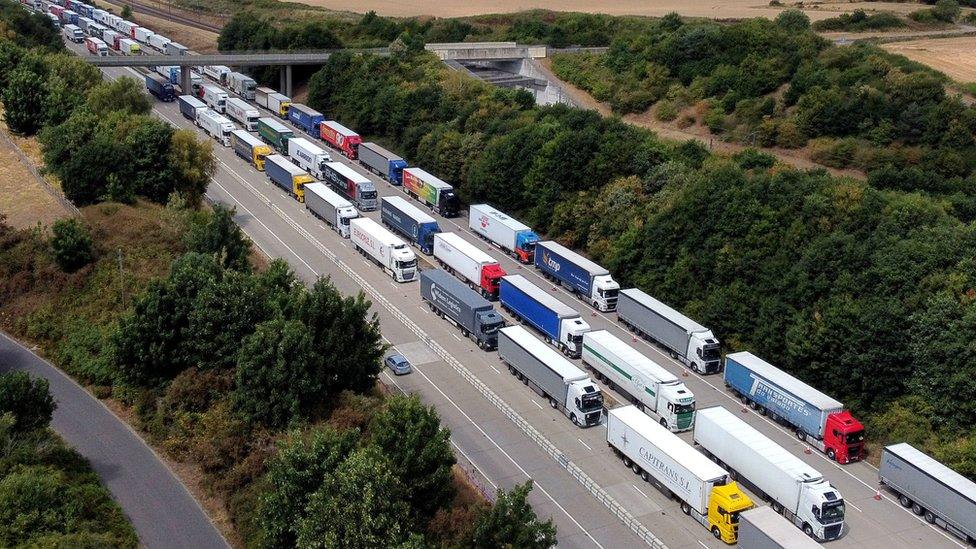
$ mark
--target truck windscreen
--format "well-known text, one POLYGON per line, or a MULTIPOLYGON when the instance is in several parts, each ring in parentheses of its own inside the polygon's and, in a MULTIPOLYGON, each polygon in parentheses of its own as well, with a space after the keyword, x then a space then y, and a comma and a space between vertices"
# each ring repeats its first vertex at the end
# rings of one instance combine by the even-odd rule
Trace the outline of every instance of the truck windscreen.
POLYGON ((845 514, 845 505, 843 501, 838 501, 834 502, 829 502, 824 504, 820 519, 825 523, 832 523, 843 519, 845 514))
POLYGON ((377 195, 377 191, 364 191, 360 193, 360 197, 363 199, 375 199, 377 195))
POLYGON ((582 412, 589 412, 602 409, 603 405, 603 395, 599 392, 588 393, 582 396, 582 412))

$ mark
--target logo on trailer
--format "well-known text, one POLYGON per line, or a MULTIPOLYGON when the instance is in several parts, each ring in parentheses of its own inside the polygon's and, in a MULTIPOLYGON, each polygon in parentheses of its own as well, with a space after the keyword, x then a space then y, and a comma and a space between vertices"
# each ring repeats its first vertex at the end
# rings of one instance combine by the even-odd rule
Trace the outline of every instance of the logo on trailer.
POLYGON ((480 219, 480 224, 482 228, 483 229, 487 229, 490 224, 490 220, 488 216, 486 215, 482 215, 480 219))
POLYGON ((544 264, 554 272, 558 272, 561 268, 561 264, 556 260, 551 257, 549 251, 544 251, 542 258, 544 264))
POLYGON ((750 394, 754 396, 761 396, 765 398, 767 402, 772 402, 781 408, 802 414, 804 416, 811 416, 810 412, 805 403, 786 393, 780 391, 778 388, 753 375, 753 384, 750 390, 750 394))

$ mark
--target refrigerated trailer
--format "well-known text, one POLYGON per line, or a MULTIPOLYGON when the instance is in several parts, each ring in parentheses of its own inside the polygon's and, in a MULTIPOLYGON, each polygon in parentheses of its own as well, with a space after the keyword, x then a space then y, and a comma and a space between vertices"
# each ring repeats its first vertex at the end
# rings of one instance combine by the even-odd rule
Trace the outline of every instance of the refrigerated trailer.
POLYGON ((421 299, 430 307, 431 311, 458 327, 464 337, 472 339, 482 350, 489 351, 497 349, 498 330, 504 326, 504 320, 489 302, 447 272, 439 269, 431 269, 420 272, 421 299))
POLYGON ((373 183, 367 178, 359 174, 344 164, 337 162, 326 163, 323 173, 324 180, 328 181, 334 190, 348 197, 361 211, 371 211, 376 210, 378 206, 377 191, 373 183))
POLYGON ((207 104, 210 109, 222 114, 226 112, 226 106, 228 98, 228 94, 218 87, 210 85, 203 85, 201 88, 202 95, 201 99, 207 104))
POLYGON ((469 206, 469 228, 482 238, 498 247, 524 264, 533 263, 535 247, 540 238, 529 227, 487 204, 477 204, 469 206))
POLYGON ((230 134, 235 128, 232 122, 222 115, 211 109, 207 109, 198 115, 197 121, 199 126, 203 129, 205 133, 212 137, 225 146, 230 146, 230 134))
POLYGON ((231 146, 237 155, 246 160, 259 171, 265 171, 265 167, 266 157, 272 154, 271 148, 261 140, 244 130, 236 129, 231 132, 231 146))
POLYGON ((325 167, 327 163, 332 162, 331 155, 319 146, 304 138, 292 138, 288 140, 288 154, 292 161, 313 175, 316 179, 323 180, 327 180, 325 173, 325 167))
POLYGON ((530 282, 523 275, 509 275, 502 278, 499 287, 499 300, 502 308, 508 311, 518 320, 528 323, 543 334, 547 343, 552 344, 565 354, 573 358, 579 358, 581 354, 583 334, 592 328, 583 320, 580 314, 543 290, 530 282))
POLYGON ((738 533, 738 548, 743 549, 822 549, 821 545, 802 533, 769 506, 761 506, 741 512, 738 533))
POLYGON ((679 501, 682 511, 710 530, 714 537, 728 544, 735 543, 740 513, 752 507, 753 503, 731 478, 727 471, 707 458, 677 436, 658 424, 634 406, 624 406, 608 411, 607 442, 616 455, 645 481, 654 484, 668 497, 679 501))
POLYGON ((407 162, 399 156, 372 142, 367 142, 359 145, 358 151, 360 164, 380 176, 394 185, 398 185, 402 184, 402 170, 407 167, 407 162))
POLYGON ((429 255, 433 254, 434 234, 441 232, 437 221, 402 197, 396 196, 390 197, 382 197, 380 202, 381 220, 384 225, 407 239, 425 254, 429 255))
POLYGON ((541 271, 543 275, 567 288, 577 297, 603 312, 612 311, 616 308, 620 286, 612 277, 608 270, 577 253, 553 241, 543 241, 536 244, 534 258, 535 267, 541 271))
POLYGON ((402 182, 403 190, 410 196, 423 202, 435 212, 445 217, 454 217, 458 215, 460 208, 460 202, 451 185, 421 169, 416 167, 402 169, 402 182))
POLYGON ((375 262, 397 282, 408 282, 416 279, 417 259, 413 251, 401 240, 381 225, 368 218, 361 217, 350 220, 350 239, 360 254, 371 259, 375 262))
POLYGON ((671 356, 702 375, 721 372, 721 350, 719 341, 710 330, 637 288, 631 288, 620 291, 617 304, 617 317, 619 321, 646 339, 656 342, 665 348, 671 356))
POLYGON ((350 202, 333 191, 326 184, 319 182, 305 184, 305 206, 316 217, 320 219, 330 226, 344 238, 349 238, 350 230, 349 221, 359 216, 358 212, 350 202))
POLYGON ((726 357, 724 381, 734 394, 755 409, 770 415, 774 421, 785 423, 793 429, 798 439, 809 443, 841 464, 861 460, 864 443, 864 427, 841 403, 748 352, 732 353, 726 357))
POLYGON ((212 66, 204 66, 203 71, 204 75, 209 77, 215 81, 222 84, 226 83, 226 77, 232 72, 229 67, 220 65, 216 65, 212 66))
POLYGON ((782 514, 806 534, 819 540, 830 541, 840 537, 844 528, 845 503, 840 493, 819 472, 723 407, 717 406, 699 410, 693 440, 711 457, 734 473, 737 479, 771 504, 774 510, 782 514))
POLYGON ((271 181, 286 191, 299 202, 304 202, 304 185, 310 183, 314 182, 314 178, 306 172, 292 163, 282 155, 271 155, 266 158, 265 167, 266 173, 271 181))
POLYGON ((498 355, 513 375, 528 385, 538 394, 547 400, 552 408, 560 410, 577 426, 584 427, 599 425, 603 412, 603 395, 599 388, 585 372, 554 351, 520 326, 509 326, 499 330, 498 343, 498 355))
POLYGON ((907 443, 901 443, 884 447, 879 470, 879 482, 897 496, 901 504, 930 523, 939 525, 971 545, 976 545, 976 483, 966 478, 907 443))
POLYGON ((469 243, 455 233, 436 233, 433 237, 433 254, 439 264, 449 272, 458 276, 463 280, 473 289, 480 292, 487 299, 497 299, 499 280, 506 274, 498 262, 488 254, 469 243))
POLYGON ((229 117, 239 123, 248 131, 257 131, 257 125, 260 114, 257 108, 238 98, 229 98, 226 103, 226 111, 229 117))
POLYGON ((695 408, 695 395, 675 376, 653 361, 606 330, 598 330, 583 333, 582 364, 594 370, 598 380, 602 380, 629 399, 638 408, 659 420, 660 424, 673 432, 689 430, 694 426, 695 408))

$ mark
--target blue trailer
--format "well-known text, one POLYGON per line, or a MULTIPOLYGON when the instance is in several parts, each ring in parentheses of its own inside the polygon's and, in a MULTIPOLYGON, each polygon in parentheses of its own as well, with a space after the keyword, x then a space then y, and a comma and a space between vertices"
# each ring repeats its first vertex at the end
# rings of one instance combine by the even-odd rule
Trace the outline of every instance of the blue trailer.
POLYGON ((499 299, 502 307, 522 322, 528 323, 544 335, 546 341, 559 349, 566 355, 576 358, 581 357, 583 334, 590 331, 590 327, 577 312, 529 281, 523 275, 511 275, 500 278, 499 299))
POLYGON ((535 266, 548 278, 566 287, 578 297, 603 312, 615 310, 620 287, 607 270, 577 253, 553 241, 537 242, 534 257, 535 266))
POLYGON ((157 74, 149 74, 145 76, 146 86, 149 92, 163 102, 171 102, 176 100, 176 94, 173 85, 163 77, 157 74))
POLYGON ((325 119, 323 114, 303 104, 292 103, 289 108, 288 113, 288 119, 292 122, 300 127, 307 133, 317 138, 320 138, 319 131, 319 124, 325 119))
POLYGON ((401 185, 402 181, 403 169, 408 166, 407 162, 399 156, 372 142, 359 144, 358 151, 358 159, 361 165, 385 179, 394 185, 401 185))
POLYGON ((207 105, 197 98, 191 95, 182 95, 177 98, 182 116, 196 123, 198 113, 207 110, 207 105))
POLYGON ((397 196, 381 198, 381 219, 384 225, 408 239, 421 251, 427 255, 431 255, 433 251, 434 234, 441 231, 435 219, 412 204, 404 198, 397 196))

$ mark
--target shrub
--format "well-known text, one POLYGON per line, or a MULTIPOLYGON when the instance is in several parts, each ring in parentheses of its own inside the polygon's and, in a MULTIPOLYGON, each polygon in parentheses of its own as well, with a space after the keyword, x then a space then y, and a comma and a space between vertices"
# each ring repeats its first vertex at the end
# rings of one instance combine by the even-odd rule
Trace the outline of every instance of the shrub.
POLYGON ((669 100, 661 100, 657 105, 655 111, 655 116, 658 120, 667 122, 674 121, 678 116, 679 112, 675 104, 669 100))
POLYGON ((46 428, 49 424, 56 405, 50 393, 48 381, 43 378, 33 378, 24 372, 14 372, 0 375, 0 414, 11 413, 15 417, 14 431, 22 433, 46 428))
POLYGON ((53 234, 50 241, 55 260, 61 269, 66 272, 73 272, 87 264, 93 259, 92 240, 87 230, 76 218, 56 220, 52 228, 53 234))
POLYGON ((802 147, 806 144, 807 140, 806 136, 800 130, 793 119, 787 119, 780 122, 777 127, 776 145, 780 147, 790 149, 794 149, 802 147))

